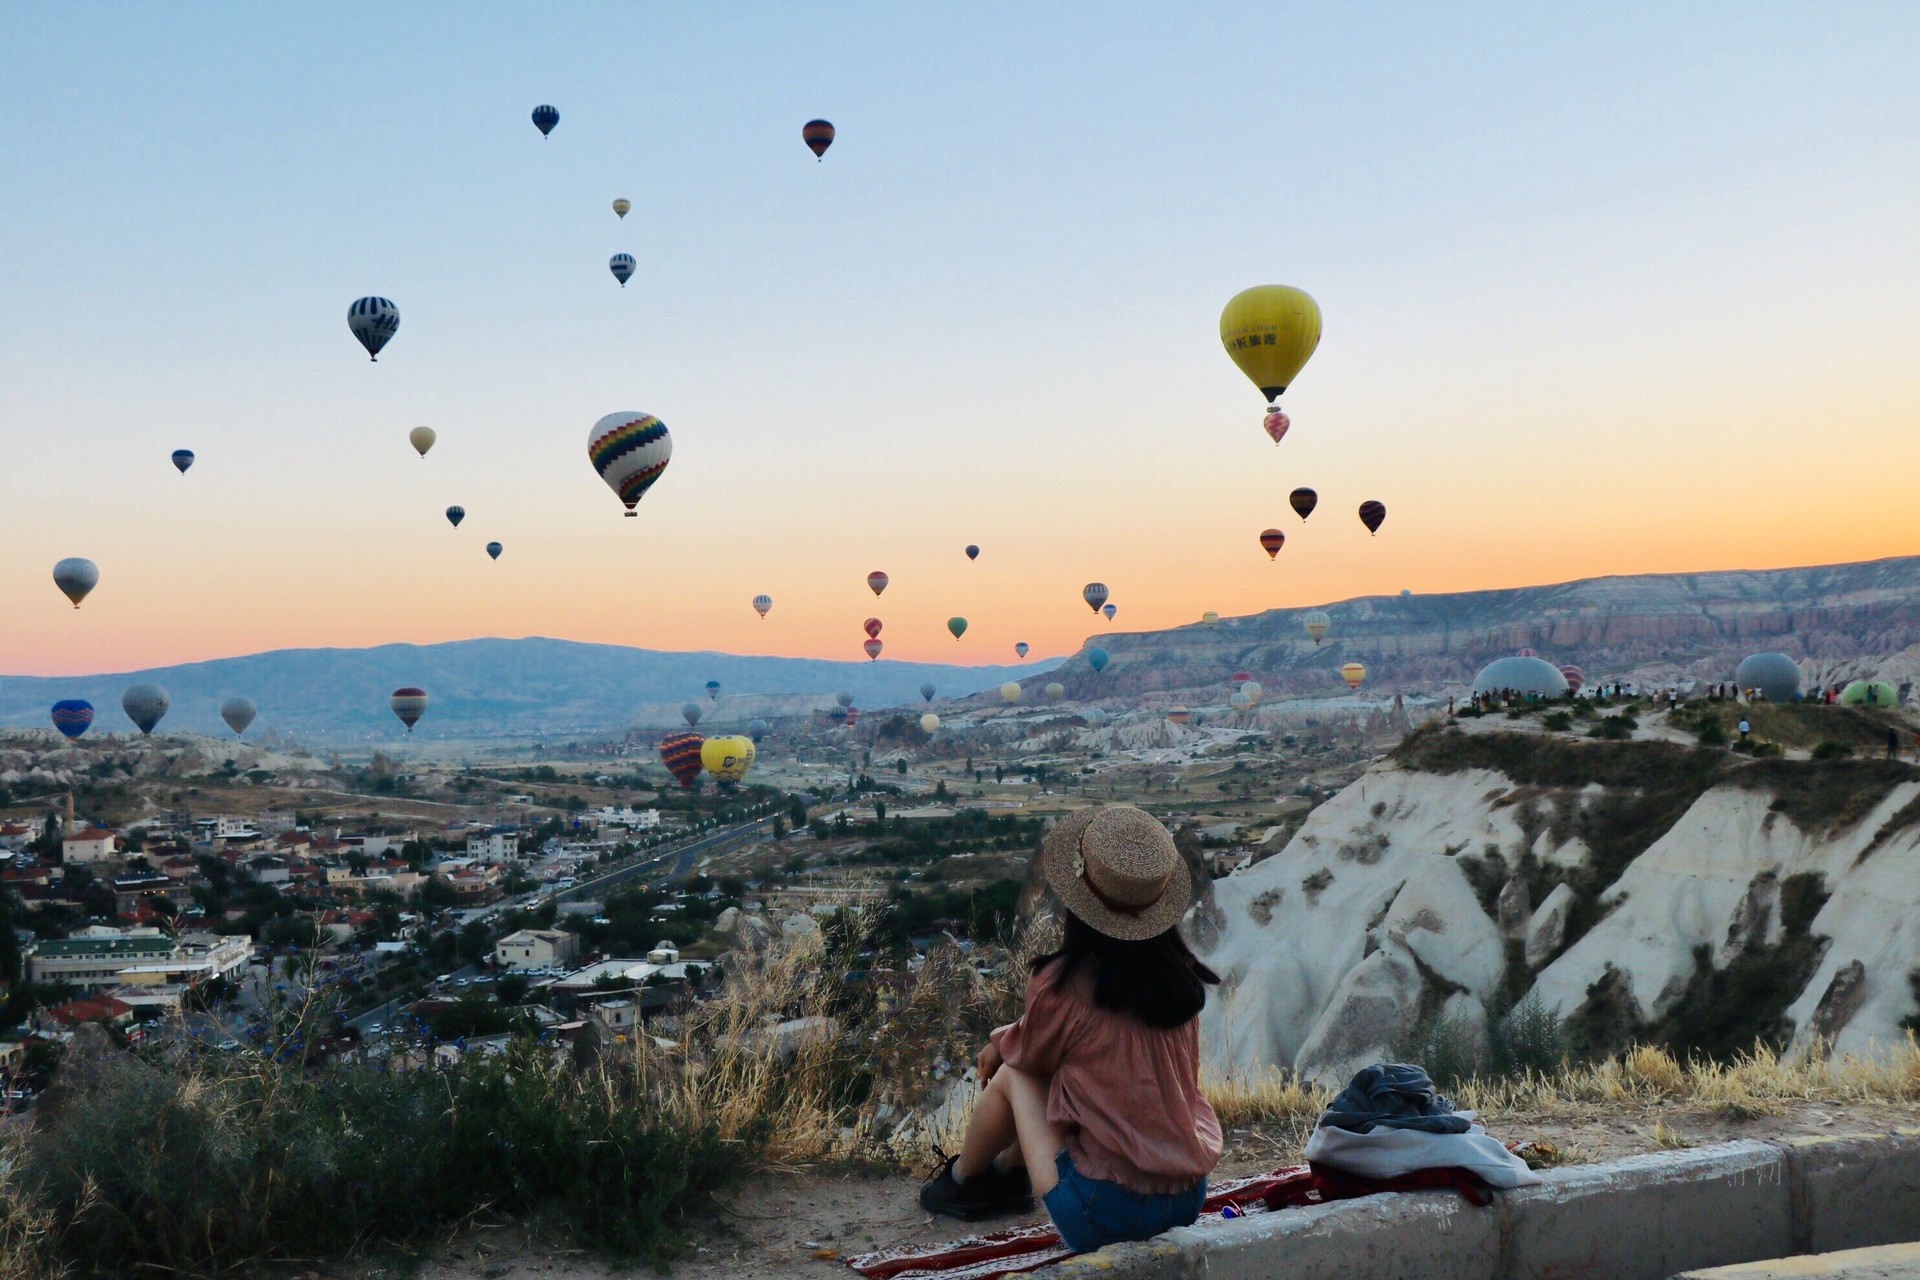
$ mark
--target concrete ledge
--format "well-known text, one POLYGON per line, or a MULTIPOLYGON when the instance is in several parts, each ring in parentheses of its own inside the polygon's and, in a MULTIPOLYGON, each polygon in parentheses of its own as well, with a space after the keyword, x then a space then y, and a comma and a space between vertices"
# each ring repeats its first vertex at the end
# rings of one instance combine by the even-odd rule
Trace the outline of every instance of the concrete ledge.
POLYGON ((1551 1171, 1542 1185, 1503 1193, 1491 1209, 1474 1208, 1452 1192, 1402 1193, 1228 1220, 1211 1218, 1144 1243, 1114 1246, 1037 1272, 1036 1277, 1177 1280, 1359 1280, 1387 1276, 1410 1280, 1665 1280, 1678 1272, 1829 1250, 1920 1240, 1920 1130, 1881 1136, 1777 1144, 1744 1141, 1551 1171))
POLYGON ((1853 1280, 1920 1280, 1920 1244, 1896 1244, 1749 1263, 1687 1272, 1673 1280, 1853 1280))
POLYGON ((1795 1252, 1821 1253, 1920 1239, 1920 1130, 1902 1128, 1887 1136, 1797 1140, 1784 1146, 1795 1194, 1796 1226, 1795 1252))

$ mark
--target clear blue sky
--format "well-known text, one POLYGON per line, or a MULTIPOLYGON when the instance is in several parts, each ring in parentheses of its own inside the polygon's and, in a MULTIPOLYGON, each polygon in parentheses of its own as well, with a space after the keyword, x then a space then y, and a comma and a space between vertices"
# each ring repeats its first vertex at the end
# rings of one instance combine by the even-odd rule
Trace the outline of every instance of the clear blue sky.
POLYGON ((1001 661, 1016 637, 1062 652, 1090 630, 1078 586, 1101 577, 1137 627, 1370 591, 1452 589, 1640 570, 1795 563, 1912 552, 1912 437, 1920 407, 1920 8, 1910 5, 1383 6, 1175 5, 121 5, 0 9, 0 285, 12 323, 0 353, 0 425, 9 459, 0 550, 0 671, 131 667, 280 645, 539 633, 652 645, 857 656, 868 568, 888 569, 888 655, 1001 661), (1324 345, 1290 392, 1296 431, 1277 452, 1258 431, 1259 397, 1218 350, 1217 311, 1235 290, 1271 280, 1308 288, 1327 315, 1324 345), (627 407, 660 413, 677 437, 670 472, 629 522, 584 462, 586 426, 627 407), (346 305, 365 292, 394 298, 404 323, 374 366, 346 332, 346 305), (96 558, 103 585, 76 616, 47 579, 62 554, 96 558), (1322 489, 1326 516, 1290 525, 1283 494, 1300 482, 1322 489), (823 165, 802 148, 799 125, 820 114, 841 130, 823 165), (1370 541, 1351 516, 1362 497, 1387 501, 1390 522, 1370 541), (1270 565, 1254 535, 1279 522, 1294 539, 1270 565), (418 422, 442 434, 425 464, 403 442, 418 422), (641 262, 624 292, 604 266, 621 249, 641 262), (543 101, 563 116, 544 142, 527 117, 543 101), (940 625, 958 611, 976 623, 959 649, 940 625), (183 479, 164 460, 183 444, 202 461, 183 479), (746 605, 761 589, 778 601, 765 624, 746 605))

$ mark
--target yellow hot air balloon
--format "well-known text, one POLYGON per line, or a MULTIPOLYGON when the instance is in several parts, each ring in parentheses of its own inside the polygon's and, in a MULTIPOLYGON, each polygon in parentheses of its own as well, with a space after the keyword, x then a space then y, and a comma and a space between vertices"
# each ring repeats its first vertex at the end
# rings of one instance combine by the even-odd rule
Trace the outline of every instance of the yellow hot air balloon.
POLYGON ((701 764, 716 780, 723 783, 738 783, 755 761, 756 749, 751 739, 744 736, 720 736, 706 739, 700 749, 701 764))
POLYGON ((631 206, 631 202, 625 198, 617 198, 612 203, 612 208, 622 220, 630 210, 631 206))
POLYGON ((1270 402, 1276 400, 1298 374, 1318 346, 1322 325, 1321 313, 1315 301, 1302 290, 1284 285, 1261 285, 1240 292, 1227 303, 1220 318, 1220 337, 1230 357, 1270 402))
POLYGON ((1215 628, 1220 620, 1217 611, 1209 610, 1202 614, 1202 621, 1205 626, 1210 629, 1215 628))
POLYGON ((1349 661, 1339 669, 1339 673, 1351 689, 1357 689, 1366 676, 1367 670, 1363 664, 1357 661, 1349 661))
POLYGON ((927 712, 921 717, 919 723, 923 731, 930 735, 938 729, 941 722, 938 714, 927 712))
POLYGON ((413 429, 409 434, 409 441, 420 456, 424 457, 436 441, 437 437, 434 430, 425 426, 420 426, 413 429))
POLYGON ((1022 689, 1018 682, 1010 681, 1003 684, 1000 689, 1001 695, 1006 702, 1011 704, 1020 702, 1022 695, 1022 689))

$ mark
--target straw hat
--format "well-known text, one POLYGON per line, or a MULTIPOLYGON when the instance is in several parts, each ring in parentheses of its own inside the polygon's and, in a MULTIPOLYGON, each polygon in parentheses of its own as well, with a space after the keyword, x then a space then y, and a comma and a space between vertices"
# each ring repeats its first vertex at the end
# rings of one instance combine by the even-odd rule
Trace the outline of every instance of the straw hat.
POLYGON ((1120 940, 1141 940, 1157 936, 1178 923, 1189 903, 1190 886, 1188 870, 1167 829, 1150 815, 1129 805, 1080 810, 1059 821, 1043 838, 1041 854, 1045 879, 1071 913, 1099 932, 1120 940))

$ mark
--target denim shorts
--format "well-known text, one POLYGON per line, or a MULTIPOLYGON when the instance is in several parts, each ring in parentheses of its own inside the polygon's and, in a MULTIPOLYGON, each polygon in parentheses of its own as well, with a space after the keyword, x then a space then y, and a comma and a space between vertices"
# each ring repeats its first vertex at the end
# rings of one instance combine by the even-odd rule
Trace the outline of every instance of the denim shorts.
POLYGON ((1090 1178, 1077 1171, 1065 1149, 1056 1155, 1057 1185, 1044 1195, 1043 1202, 1063 1241, 1076 1252, 1090 1251, 1115 1242, 1145 1240, 1174 1227, 1192 1224, 1197 1218, 1207 1190, 1204 1175, 1188 1190, 1169 1194, 1143 1194, 1112 1181, 1090 1178))

